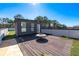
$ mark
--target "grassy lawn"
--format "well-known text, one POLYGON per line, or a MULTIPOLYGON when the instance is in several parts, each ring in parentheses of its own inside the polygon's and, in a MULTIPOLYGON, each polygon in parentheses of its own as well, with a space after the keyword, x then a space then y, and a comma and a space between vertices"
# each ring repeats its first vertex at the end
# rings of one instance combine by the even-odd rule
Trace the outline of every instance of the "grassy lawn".
POLYGON ((6 40, 10 39, 15 38, 15 31, 7 31, 9 32, 8 35, 2 40, 6 40))
MULTIPOLYGON (((70 38, 73 39, 73 42, 71 50, 71 55, 74 56, 79 56, 79 40, 78 39, 70 38)), ((65 39, 68 39, 68 37, 66 36, 61 36, 65 39)))
POLYGON ((15 31, 7 31, 9 32, 8 35, 15 35, 15 31))
POLYGON ((74 40, 71 50, 71 55, 74 56, 79 56, 79 40, 74 40))

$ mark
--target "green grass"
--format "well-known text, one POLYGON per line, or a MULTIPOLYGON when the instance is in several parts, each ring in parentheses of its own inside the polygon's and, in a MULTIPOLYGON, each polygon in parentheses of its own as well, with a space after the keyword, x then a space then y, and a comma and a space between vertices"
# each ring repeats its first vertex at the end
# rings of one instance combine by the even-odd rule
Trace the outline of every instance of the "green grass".
POLYGON ((8 35, 3 39, 6 40, 15 38, 16 34, 15 36, 15 31, 8 31, 8 35))
POLYGON ((8 35, 15 35, 15 31, 7 31, 9 32, 8 35))
POLYGON ((73 39, 73 42, 71 50, 71 55, 74 56, 79 56, 79 39, 74 38, 70 38, 66 36, 61 36, 65 39, 73 39))
POLYGON ((74 40, 73 45, 72 43, 71 54, 73 56, 79 56, 79 40, 74 40))

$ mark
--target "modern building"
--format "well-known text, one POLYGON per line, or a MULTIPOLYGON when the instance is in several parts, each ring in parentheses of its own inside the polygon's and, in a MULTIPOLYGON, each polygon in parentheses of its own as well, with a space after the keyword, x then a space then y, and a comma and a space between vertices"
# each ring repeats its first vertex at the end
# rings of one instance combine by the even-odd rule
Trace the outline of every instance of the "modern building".
POLYGON ((27 34, 40 33, 41 31, 41 30, 43 23, 39 21, 35 20, 22 19, 15 19, 15 25, 16 35, 18 36, 27 34))

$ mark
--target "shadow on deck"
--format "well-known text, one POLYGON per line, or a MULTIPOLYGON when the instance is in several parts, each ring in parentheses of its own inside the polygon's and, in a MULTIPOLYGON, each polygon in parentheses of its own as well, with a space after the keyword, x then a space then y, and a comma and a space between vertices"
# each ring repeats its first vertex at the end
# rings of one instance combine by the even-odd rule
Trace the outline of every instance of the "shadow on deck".
POLYGON ((36 40, 37 37, 35 36, 36 34, 32 34, 32 35, 23 35, 24 36, 16 37, 15 35, 10 35, 10 36, 7 36, 2 39, 3 41, 2 41, 2 44, 0 44, 0 48, 7 47, 9 46, 15 45, 20 43, 22 43, 27 41, 36 40), (26 40, 25 38, 27 38, 26 40), (14 41, 14 40, 16 40, 14 41), (16 42, 15 42, 16 41, 16 42), (9 43, 8 43, 9 42, 9 43))

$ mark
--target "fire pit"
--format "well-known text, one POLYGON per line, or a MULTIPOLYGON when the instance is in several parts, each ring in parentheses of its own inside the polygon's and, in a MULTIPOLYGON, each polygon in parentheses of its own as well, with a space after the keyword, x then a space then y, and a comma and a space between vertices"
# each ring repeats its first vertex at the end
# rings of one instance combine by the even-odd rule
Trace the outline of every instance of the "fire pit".
POLYGON ((36 41, 40 43, 45 43, 49 41, 45 38, 46 36, 46 34, 36 34, 37 38, 38 37, 36 41))

